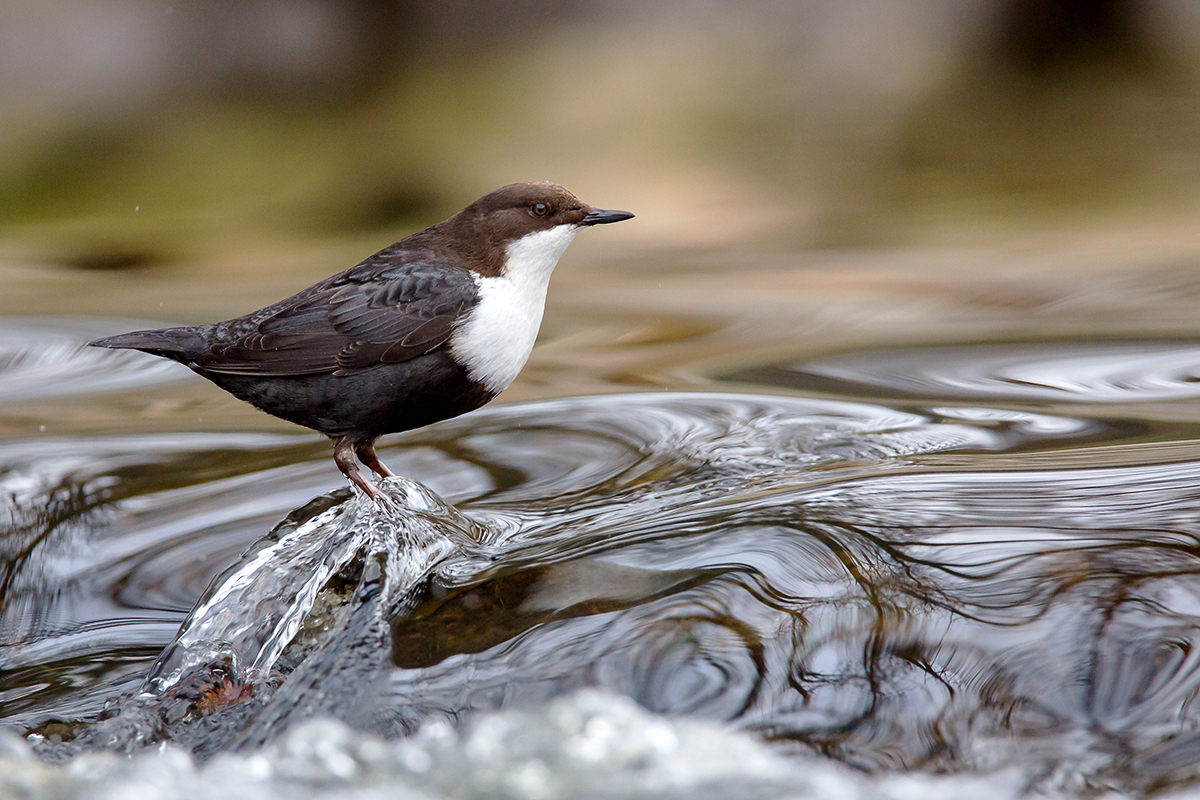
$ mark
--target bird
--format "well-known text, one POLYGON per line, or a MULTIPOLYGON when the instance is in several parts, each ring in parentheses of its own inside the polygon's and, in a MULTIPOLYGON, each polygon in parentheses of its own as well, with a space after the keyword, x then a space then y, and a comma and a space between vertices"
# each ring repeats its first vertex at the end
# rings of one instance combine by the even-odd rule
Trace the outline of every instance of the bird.
POLYGON ((480 408, 510 385, 527 361, 540 328, 551 271, 581 228, 631 219, 631 212, 591 208, 562 186, 551 182, 512 183, 489 193, 447 219, 403 239, 344 271, 271 305, 237 318, 211 324, 136 331, 89 342, 94 347, 137 350, 176 361, 228 392, 267 413, 320 432, 332 441, 335 464, 354 489, 386 508, 387 497, 360 465, 381 478, 394 476, 375 452, 375 440, 382 435, 414 429, 480 408))

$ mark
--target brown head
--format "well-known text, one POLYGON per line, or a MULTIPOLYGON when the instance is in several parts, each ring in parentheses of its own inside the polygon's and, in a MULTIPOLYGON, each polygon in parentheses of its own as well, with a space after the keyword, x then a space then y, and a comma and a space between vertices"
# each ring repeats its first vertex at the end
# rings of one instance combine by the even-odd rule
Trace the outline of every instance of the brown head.
POLYGON ((475 271, 486 277, 498 276, 503 271, 507 249, 513 243, 531 234, 567 226, 571 232, 580 227, 621 221, 634 217, 630 212, 596 209, 582 202, 561 185, 548 182, 509 184, 484 196, 450 218, 429 228, 413 237, 432 249, 452 251, 475 271))

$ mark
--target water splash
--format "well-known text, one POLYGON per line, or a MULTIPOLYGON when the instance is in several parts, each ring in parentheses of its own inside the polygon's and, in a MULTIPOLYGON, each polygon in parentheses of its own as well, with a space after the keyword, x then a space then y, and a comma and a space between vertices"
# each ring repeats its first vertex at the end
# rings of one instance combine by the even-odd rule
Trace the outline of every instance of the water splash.
POLYGON ((190 668, 229 659, 237 680, 252 685, 264 683, 312 610, 319 592, 352 561, 383 563, 383 576, 373 574, 368 580, 383 581, 381 605, 394 615, 405 597, 444 559, 468 545, 476 545, 488 538, 482 527, 467 519, 426 488, 405 478, 391 478, 379 484, 392 503, 386 510, 361 496, 321 510, 329 501, 318 501, 290 515, 217 579, 184 622, 178 635, 150 672, 142 690, 158 696, 170 690, 190 668))
MULTIPOLYGON (((620 798, 647 800, 775 800, 784 796, 796 800, 956 800, 967 797, 983 800, 1016 800, 1024 795, 1021 776, 1014 771, 978 776, 870 776, 809 753, 786 759, 750 736, 699 720, 662 718, 621 697, 585 691, 537 708, 481 715, 457 730, 449 725, 430 725, 415 736, 391 742, 328 720, 312 721, 291 730, 263 749, 248 754, 228 754, 202 765, 171 745, 126 758, 104 753, 83 755, 70 769, 55 768, 33 760, 27 747, 0 731, 0 795, 26 797, 34 786, 49 798, 129 797, 147 793, 184 800, 254 797, 264 800, 342 800, 347 797, 485 800, 504 797, 549 800, 620 798)), ((1067 796, 1049 792, 1040 796, 1053 800, 1067 796)))
POLYGON ((61 758, 92 749, 132 751, 171 738, 202 758, 221 751, 259 746, 300 721, 317 716, 334 717, 365 729, 381 729, 394 722, 363 701, 363 692, 382 680, 389 667, 389 626, 394 619, 404 617, 420 599, 439 565, 456 553, 479 547, 491 533, 463 516, 428 489, 402 477, 379 483, 389 501, 383 509, 364 496, 346 499, 347 489, 318 499, 291 514, 215 580, 150 671, 139 692, 110 701, 95 722, 74 725, 68 745, 43 740, 40 750, 46 758, 61 758))
MULTIPOLYGON (((127 707, 78 735, 80 749, 171 739, 201 757, 258 746, 310 716, 327 716, 389 737, 510 708, 534 707, 575 690, 598 687, 630 697, 649 710, 719 720, 754 732, 786 754, 818 751, 863 769, 982 772, 1013 764, 1060 780, 1137 788, 1159 780, 1190 786, 1195 745, 1178 711, 1189 712, 1200 678, 1193 662, 1200 497, 1195 490, 1200 447, 1187 407, 1175 422, 1162 409, 1154 427, 1093 413, 1062 414, 939 403, 901 409, 828 400, 716 394, 581 398, 493 409, 412 435, 384 456, 393 467, 448 488, 463 516, 418 494, 405 500, 416 519, 427 505, 434 538, 404 567, 406 535, 379 538, 354 522, 343 491, 312 504, 246 555, 201 604, 156 676, 167 678, 149 717, 127 707), (275 597, 274 617, 247 610, 275 597), (304 526, 321 515, 330 540, 304 526)), ((261 456, 261 471, 223 473, 209 484, 137 494, 123 478, 91 499, 96 509, 36 541, 34 553, 67 553, 80 542, 110 537, 143 558, 118 571, 121 597, 140 609, 165 596, 162 573, 206 571, 188 560, 206 543, 267 528, 260 516, 332 478, 326 451, 311 448, 313 461, 288 466, 261 456), (221 510, 220 525, 191 524, 204 511, 221 510)), ((58 616, 32 620, 22 653, 46 653, 79 606, 47 604, 58 616)), ((45 690, 55 709, 77 707, 112 687, 45 690)), ((69 725, 32 720, 46 735, 74 736, 69 725)), ((9 671, 9 699, 27 690, 23 675, 9 671)), ((251 448, 220 462, 258 464, 251 448)), ((19 565, 29 584, 44 573, 19 565)))

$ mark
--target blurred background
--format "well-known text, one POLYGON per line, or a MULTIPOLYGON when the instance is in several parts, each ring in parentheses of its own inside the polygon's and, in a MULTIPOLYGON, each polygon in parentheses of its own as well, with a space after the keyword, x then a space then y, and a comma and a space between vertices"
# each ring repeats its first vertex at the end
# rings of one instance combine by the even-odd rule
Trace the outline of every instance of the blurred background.
POLYGON ((593 205, 634 210, 638 221, 580 237, 555 275, 541 351, 508 398, 633 386, 691 386, 704 374, 761 360, 882 342, 920 343, 981 338, 1191 336, 1200 288, 1200 6, 1185 0, 753 0, 747 2, 538 0, 369 2, 365 0, 5 0, 0 15, 0 314, 122 316, 162 322, 201 322, 241 314, 298 290, 447 215, 500 184, 525 180, 560 181, 593 205), (674 365, 701 363, 684 376, 674 365))
POLYGON ((1195 786, 1200 758, 1193 703, 1200 694, 1200 498, 1200 4, 1192 0, 495 0, 0 0, 0 723, 59 735, 137 685, 207 584, 288 512, 343 484, 323 437, 259 412, 175 364, 137 353, 83 347, 88 340, 140 327, 209 322, 244 314, 309 286, 511 181, 557 180, 593 206, 634 211, 636 220, 582 232, 556 269, 537 349, 501 403, 594 394, 605 397, 493 409, 383 441, 384 461, 531 547, 496 574, 496 610, 465 593, 454 646, 485 667, 444 671, 452 716, 509 696, 505 677, 532 665, 613 687, 656 711, 705 714, 800 742, 859 768, 957 770, 1048 759, 1029 774, 1116 773, 1093 788, 1195 786), (577 563, 598 581, 580 590, 578 642, 612 641, 608 668, 507 599, 543 585, 541 566, 577 563), (492 630, 544 648, 544 659, 494 644, 492 630), (453 680, 492 674, 496 689, 470 694, 453 680), (627 629, 595 621, 634 602, 627 629), (601 547, 624 567, 594 570, 601 547))

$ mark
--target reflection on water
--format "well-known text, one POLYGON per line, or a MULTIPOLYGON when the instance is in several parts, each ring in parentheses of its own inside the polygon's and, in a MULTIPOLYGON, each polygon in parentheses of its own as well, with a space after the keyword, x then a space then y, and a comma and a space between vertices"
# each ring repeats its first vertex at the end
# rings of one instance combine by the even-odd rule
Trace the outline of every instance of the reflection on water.
POLYGON ((1200 740, 1194 731, 1200 682, 1200 436, 1191 414, 1200 349, 1175 343, 967 347, 847 355, 808 364, 737 373, 736 381, 903 398, 895 407, 828 397, 749 394, 649 394, 567 399, 496 407, 399 438, 383 457, 399 473, 419 480, 457 507, 396 481, 409 512, 393 523, 340 490, 295 516, 240 558, 267 530, 334 484, 326 452, 305 436, 250 434, 101 435, 0 441, 0 502, 8 525, 0 544, 0 720, 36 732, 50 754, 63 738, 98 747, 88 725, 121 693, 135 693, 210 580, 219 577, 145 688, 168 695, 197 659, 225 663, 221 685, 186 696, 189 708, 152 730, 205 752, 260 744, 311 714, 332 714, 357 727, 389 736, 503 710, 534 708, 576 689, 597 688, 627 696, 649 711, 731 723, 797 760, 818 753, 862 769, 978 773, 1015 766, 1041 789, 1138 791, 1191 785, 1200 770, 1200 740), (190 733, 169 727, 207 715, 243 725, 190 733), (1153 399, 1153 419, 1135 412, 1153 399), (1054 405, 1035 410, 1005 400, 1054 405))
POLYGON ((879 396, 923 398, 985 398, 999 400, 1056 402, 1124 403, 1159 400, 1183 400, 1200 398, 1200 346, 1193 342, 1088 342, 953 346, 849 353, 796 365, 786 365, 740 371, 733 378, 757 383, 879 396))

